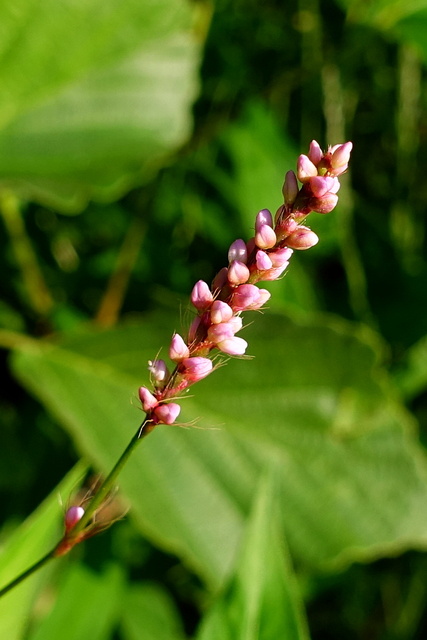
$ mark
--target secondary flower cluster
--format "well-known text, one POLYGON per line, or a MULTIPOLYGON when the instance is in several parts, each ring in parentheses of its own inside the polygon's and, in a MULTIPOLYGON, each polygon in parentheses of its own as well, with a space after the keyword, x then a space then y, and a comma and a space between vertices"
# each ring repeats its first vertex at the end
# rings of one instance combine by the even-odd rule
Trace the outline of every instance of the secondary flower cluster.
POLYGON ((286 175, 282 191, 284 202, 277 211, 275 217, 266 209, 260 210, 255 221, 255 235, 247 242, 239 238, 231 244, 228 254, 228 266, 220 270, 210 286, 204 281, 198 281, 192 290, 191 301, 196 313, 186 339, 175 333, 172 338, 169 350, 169 357, 176 365, 171 374, 164 360, 158 359, 148 363, 153 388, 140 387, 139 394, 143 409, 152 425, 174 423, 180 412, 180 405, 171 401, 193 384, 209 375, 214 368, 210 354, 214 350, 233 356, 243 356, 247 347, 247 341, 235 335, 242 329, 242 312, 261 309, 271 296, 267 290, 258 287, 255 283, 278 279, 286 269, 294 250, 307 250, 319 242, 317 235, 303 224, 309 212, 328 213, 337 205, 340 184, 338 178, 347 169, 352 147, 351 142, 330 147, 324 153, 316 141, 312 141, 307 155, 301 155, 298 160, 296 174, 290 170, 286 175))

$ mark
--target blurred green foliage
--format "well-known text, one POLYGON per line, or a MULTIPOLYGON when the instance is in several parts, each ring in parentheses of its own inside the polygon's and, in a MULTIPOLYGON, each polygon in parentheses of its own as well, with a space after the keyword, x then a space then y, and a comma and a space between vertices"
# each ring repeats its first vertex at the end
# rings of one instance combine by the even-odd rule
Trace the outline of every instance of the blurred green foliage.
POLYGON ((427 462, 426 455, 427 381, 427 296, 426 223, 427 3, 413 0, 290 0, 193 2, 182 0, 77 0, 55 1, 7 0, 0 5, 0 226, 2 375, 0 469, 1 515, 0 586, 48 550, 59 530, 63 508, 83 474, 81 466, 70 470, 82 455, 95 471, 107 473, 138 426, 137 387, 147 382, 146 361, 188 324, 187 299, 195 280, 209 280, 223 266, 229 244, 238 237, 249 238, 258 208, 278 208, 283 177, 314 137, 323 147, 350 139, 354 144, 350 173, 343 178, 338 209, 326 216, 312 214, 310 221, 321 242, 309 252, 294 255, 286 278, 268 285, 273 294, 268 311, 248 318, 246 333, 254 360, 233 360, 197 387, 183 406, 183 419, 194 428, 162 427, 146 440, 124 472, 120 487, 130 515, 0 600, 0 636, 12 640, 89 640, 276 639, 305 640, 422 640, 427 634, 427 462))

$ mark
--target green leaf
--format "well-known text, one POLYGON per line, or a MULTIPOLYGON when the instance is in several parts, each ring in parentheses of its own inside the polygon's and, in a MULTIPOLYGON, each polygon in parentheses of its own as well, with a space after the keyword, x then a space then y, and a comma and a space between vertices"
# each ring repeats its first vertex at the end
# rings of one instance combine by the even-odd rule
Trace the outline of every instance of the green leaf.
MULTIPOLYGON (((320 568, 342 565, 355 560, 366 560, 427 545, 427 467, 409 416, 396 401, 385 372, 378 363, 382 348, 370 334, 341 323, 329 323, 318 319, 313 323, 295 324, 284 316, 264 315, 245 330, 255 361, 234 360, 195 387, 193 397, 183 401, 182 420, 195 420, 199 428, 159 427, 141 445, 123 472, 120 485, 133 504, 132 513, 143 532, 158 545, 184 558, 212 588, 220 586, 232 567, 259 473, 274 461, 280 468, 283 481, 282 507, 286 515, 285 530, 291 550, 301 562, 320 568)), ((136 399, 137 387, 148 382, 145 363, 157 353, 158 346, 169 342, 173 321, 166 314, 146 320, 142 326, 129 326, 109 332, 91 333, 58 348, 43 343, 17 351, 12 363, 17 376, 56 416, 73 437, 79 449, 104 472, 111 468, 143 418, 136 399)))
POLYGON ((30 640, 78 640, 109 640, 117 624, 123 593, 123 576, 118 566, 112 566, 98 575, 81 564, 73 563, 69 568, 61 585, 57 600, 51 612, 42 622, 34 633, 30 635, 30 640))
MULTIPOLYGON (((4 586, 50 551, 51 547, 59 540, 61 533, 60 525, 63 511, 59 503, 60 497, 65 504, 71 492, 76 486, 84 473, 83 465, 77 465, 42 504, 14 533, 10 539, 4 544, 0 553, 0 587, 4 586)), ((45 579, 47 570, 43 569, 31 576, 0 599, 0 637, 10 640, 18 640, 22 637, 29 621, 29 615, 34 597, 36 592, 45 579)))
POLYGON ((145 2, 130 0, 65 0, 60 3, 50 0, 39 3, 29 0, 16 0, 0 4, 0 80, 2 88, 0 103, 0 181, 16 190, 23 197, 51 203, 62 210, 76 211, 82 208, 89 198, 115 198, 136 183, 149 179, 170 153, 184 142, 191 129, 190 109, 197 87, 198 46, 192 33, 193 12, 186 0, 160 0, 145 2))
POLYGON ((308 640, 308 632, 296 580, 293 574, 277 512, 280 501, 280 497, 271 478, 261 483, 251 517, 245 534, 236 569, 228 587, 204 618, 196 640, 235 640, 276 640, 280 638, 288 638, 294 640, 308 640))
POLYGON ((382 30, 388 30, 399 22, 407 18, 411 19, 424 12, 427 7, 427 0, 370 0, 369 3, 362 3, 358 0, 338 0, 339 4, 347 11, 348 20, 373 25, 382 30))
POLYGON ((395 378, 397 384, 403 393, 406 399, 411 399, 425 391, 427 387, 427 336, 425 336, 411 347, 408 351, 406 355, 405 361, 396 373, 395 378))
POLYGON ((179 614, 172 600, 162 588, 149 583, 130 586, 124 602, 122 624, 121 629, 125 640, 178 640, 184 640, 184 635, 179 614))

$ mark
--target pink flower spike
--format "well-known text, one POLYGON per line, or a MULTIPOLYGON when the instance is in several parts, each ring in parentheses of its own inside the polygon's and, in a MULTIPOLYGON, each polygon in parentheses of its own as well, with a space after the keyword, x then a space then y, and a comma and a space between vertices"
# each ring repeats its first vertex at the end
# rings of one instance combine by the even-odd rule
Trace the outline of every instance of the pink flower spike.
POLYGON ((207 336, 209 340, 215 344, 229 338, 233 338, 235 331, 234 333, 233 326, 229 323, 219 323, 221 324, 212 325, 208 330, 207 336))
POLYGON ((293 250, 287 247, 284 247, 268 254, 271 261, 273 267, 280 267, 285 264, 287 265, 291 256, 292 256, 293 250))
POLYGON ((258 231, 263 225, 267 225, 271 227, 273 227, 273 218, 271 212, 267 209, 263 209, 257 214, 255 224, 255 230, 258 231))
POLYGON ((160 405, 155 409, 153 413, 154 421, 158 424, 163 424, 170 425, 174 423, 179 414, 181 409, 180 405, 173 403, 169 403, 160 405))
POLYGON ((319 164, 323 157, 323 152, 320 146, 317 142, 318 141, 313 140, 310 144, 309 150, 308 157, 312 163, 316 166, 319 164))
POLYGON ((196 382, 204 378, 211 373, 213 366, 211 359, 196 356, 184 359, 181 363, 179 367, 180 372, 183 373, 189 382, 196 382))
POLYGON ((311 190, 315 197, 319 198, 323 196, 327 193, 332 191, 336 187, 336 183, 338 183, 338 189, 335 189, 338 191, 339 187, 339 183, 338 179, 333 177, 329 177, 315 176, 310 179, 309 182, 311 190))
POLYGON ((226 303, 219 300, 215 300, 212 305, 210 313, 211 321, 214 324, 218 324, 223 322, 227 322, 233 315, 233 311, 230 306, 226 303))
POLYGON ((261 250, 258 250, 256 254, 256 264, 258 271, 262 271, 270 269, 273 265, 268 253, 261 250))
POLYGON ((298 194, 299 190, 297 179, 295 173, 292 171, 288 171, 285 176, 284 185, 283 183, 282 192, 284 199, 284 203, 287 205, 293 205, 295 201, 298 194))
POLYGON ((336 174, 336 170, 341 169, 341 173, 347 169, 349 160, 353 145, 352 142, 348 142, 337 146, 333 151, 331 161, 331 165, 334 170, 334 175, 341 175, 337 173, 336 174))
POLYGON ((230 246, 228 253, 228 259, 229 263, 230 263, 236 260, 240 262, 246 263, 248 255, 247 250, 246 244, 243 239, 238 239, 233 242, 230 246))
POLYGON ((171 344, 169 350, 169 356, 172 361, 178 362, 185 358, 189 357, 190 353, 188 347, 183 339, 179 334, 175 333, 172 338, 171 344))
POLYGON ((303 183, 307 182, 310 178, 318 175, 317 168, 311 161, 307 156, 303 154, 299 156, 297 166, 297 176, 299 181, 303 183))
POLYGON ((223 352, 229 355, 236 356, 243 355, 247 349, 248 343, 244 339, 237 337, 231 337, 233 338, 226 339, 216 345, 223 352))
POLYGON ((228 271, 228 280, 231 284, 236 285, 242 284, 246 283, 250 276, 250 272, 247 266, 243 263, 235 260, 230 265, 228 271))
POLYGON ((65 529, 67 533, 74 528, 74 527, 81 519, 85 513, 84 509, 80 506, 72 506, 66 512, 64 521, 65 529))
POLYGON ((169 372, 166 363, 160 359, 148 362, 148 369, 155 383, 161 383, 166 382, 169 377, 169 372))
POLYGON ((294 249, 301 250, 305 250, 310 248, 318 243, 319 239, 317 235, 307 227, 300 225, 297 230, 286 239, 286 242, 288 246, 294 249))
POLYGON ((213 300, 213 296, 207 283, 201 280, 199 280, 194 286, 191 295, 191 301, 196 309, 204 311, 209 307, 213 300))
POLYGON ((138 391, 139 396, 144 412, 148 412, 155 408, 158 404, 158 402, 154 395, 145 387, 141 386, 138 391))
POLYGON ((255 243, 258 248, 262 249, 266 249, 274 247, 277 241, 277 238, 274 229, 270 226, 266 224, 262 224, 257 230, 255 237, 255 243))

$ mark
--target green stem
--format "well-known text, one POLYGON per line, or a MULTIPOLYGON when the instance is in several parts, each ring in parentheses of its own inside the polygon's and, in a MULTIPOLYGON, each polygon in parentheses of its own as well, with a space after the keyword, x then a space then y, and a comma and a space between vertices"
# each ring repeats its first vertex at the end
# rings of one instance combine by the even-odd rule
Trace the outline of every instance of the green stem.
MULTIPOLYGON (((149 422, 146 417, 131 440, 111 471, 89 503, 82 518, 73 528, 70 534, 66 534, 53 549, 31 566, 2 588, 0 590, 0 598, 28 577, 44 566, 50 560, 59 556, 58 550, 62 548, 60 544, 67 540, 71 542, 78 536, 89 523, 93 515, 113 488, 117 478, 138 443, 152 431, 155 425, 149 422)), ((74 544, 70 544, 70 550, 74 544)))
POLYGON ((28 577, 44 566, 47 562, 55 557, 56 545, 54 548, 25 571, 19 575, 5 586, 0 589, 0 597, 2 597, 28 577))
POLYGON ((73 538, 82 531, 92 518, 92 516, 105 499, 108 494, 113 488, 117 478, 133 451, 139 442, 152 431, 154 425, 148 423, 145 419, 125 449, 113 468, 89 503, 85 508, 85 512, 83 516, 73 528, 71 538, 73 538))

